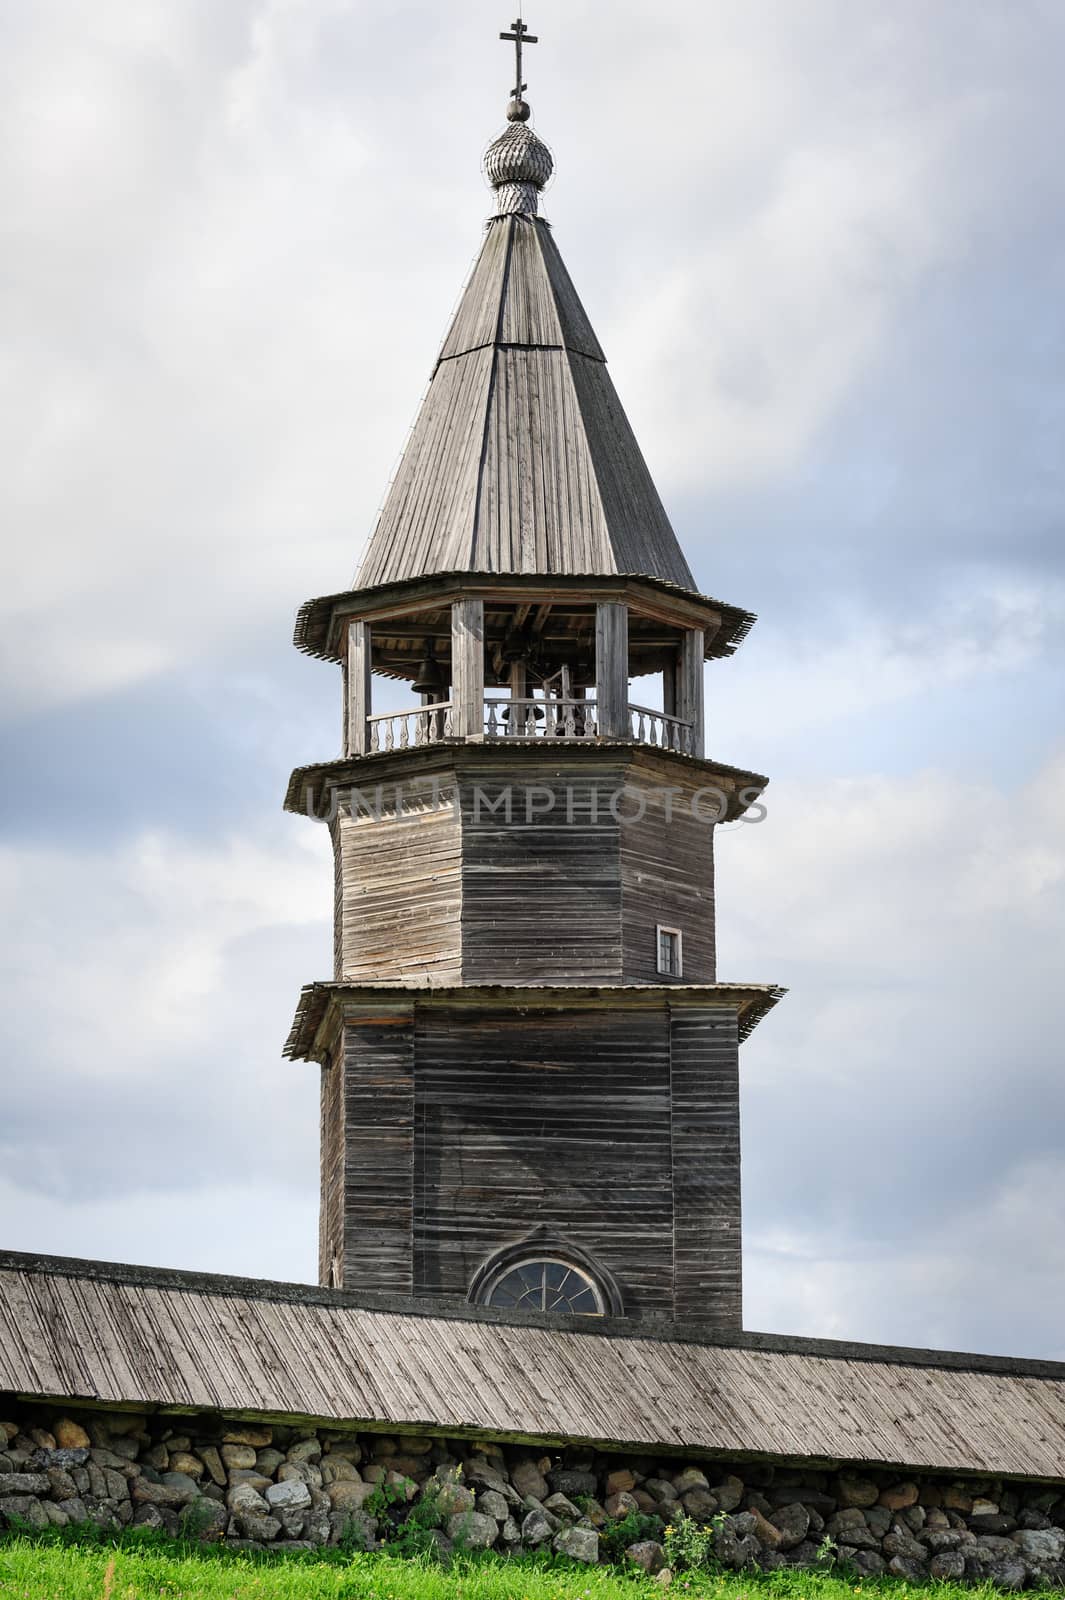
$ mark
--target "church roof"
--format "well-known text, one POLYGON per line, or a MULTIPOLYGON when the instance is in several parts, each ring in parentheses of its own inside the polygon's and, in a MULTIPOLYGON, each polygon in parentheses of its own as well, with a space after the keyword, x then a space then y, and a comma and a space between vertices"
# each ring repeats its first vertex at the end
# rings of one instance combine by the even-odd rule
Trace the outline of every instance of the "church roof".
POLYGON ((484 165, 496 189, 498 208, 444 343, 428 391, 355 581, 359 589, 444 572, 644 575, 694 590, 696 586, 607 370, 605 356, 564 265, 548 224, 536 215, 537 194, 551 171, 550 153, 531 130, 514 122, 489 149, 484 165))
POLYGON ((934 1471, 1065 1480, 1065 1365, 754 1334, 716 1336, 678 1326, 656 1329, 603 1318, 531 1316, 458 1304, 368 1297, 344 1291, 0 1252, 0 1392, 94 1404, 317 1420, 375 1430, 634 1448, 673 1456, 697 1454, 909 1467, 934 1471))

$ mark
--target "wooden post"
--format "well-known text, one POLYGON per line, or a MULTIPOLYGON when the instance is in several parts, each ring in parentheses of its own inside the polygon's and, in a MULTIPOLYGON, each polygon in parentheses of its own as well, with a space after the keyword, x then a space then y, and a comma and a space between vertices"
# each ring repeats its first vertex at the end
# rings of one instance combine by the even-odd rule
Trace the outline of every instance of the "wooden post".
POLYGON ((678 677, 677 716, 691 724, 688 753, 700 759, 705 755, 704 702, 704 677, 705 635, 703 629, 685 630, 681 645, 678 677))
POLYGON ((369 751, 369 718, 372 708, 371 670, 372 646, 370 625, 360 620, 353 620, 348 627, 346 686, 347 719, 346 724, 346 756, 359 756, 369 751))
POLYGON ((485 736, 484 711, 485 676, 484 649, 484 605, 481 599, 466 598, 452 603, 452 677, 453 727, 455 737, 470 740, 483 740, 485 736))
POLYGON ((596 629, 596 686, 598 731, 601 738, 627 740, 632 737, 628 704, 628 611, 626 605, 613 602, 599 602, 597 606, 596 629))
POLYGON ((662 676, 663 682, 663 710, 666 715, 673 716, 678 716, 678 694, 682 653, 679 646, 676 657, 663 670, 662 676))

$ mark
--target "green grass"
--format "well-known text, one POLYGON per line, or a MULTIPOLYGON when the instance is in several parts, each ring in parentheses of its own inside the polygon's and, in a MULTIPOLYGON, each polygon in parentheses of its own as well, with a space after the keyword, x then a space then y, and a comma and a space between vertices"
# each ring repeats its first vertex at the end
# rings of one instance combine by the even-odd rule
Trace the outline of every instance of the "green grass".
POLYGON ((16 1537, 0 1543, 0 1600, 653 1600, 668 1593, 672 1600, 853 1600, 857 1593, 865 1600, 921 1600, 990 1600, 997 1592, 938 1583, 919 1590, 895 1580, 871 1580, 797 1571, 763 1575, 698 1573, 677 1575, 668 1591, 641 1574, 526 1558, 508 1559, 493 1555, 456 1558, 448 1570, 430 1562, 373 1554, 322 1557, 312 1553, 257 1559, 230 1552, 155 1542, 102 1544, 63 1543, 16 1537))

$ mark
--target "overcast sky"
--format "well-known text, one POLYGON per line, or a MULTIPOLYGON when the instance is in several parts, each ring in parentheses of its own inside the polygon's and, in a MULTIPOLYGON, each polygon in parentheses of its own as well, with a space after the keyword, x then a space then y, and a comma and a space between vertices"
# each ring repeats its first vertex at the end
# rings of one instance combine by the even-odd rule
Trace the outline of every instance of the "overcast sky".
MULTIPOLYGON (((742 1052, 747 1327, 1065 1358, 1065 561, 1065 105, 1061 0, 659 0, 535 0, 528 97, 558 165, 545 207, 701 588, 761 614, 739 657, 708 672, 709 747, 720 760, 772 774, 768 820, 718 840, 721 978, 784 983, 792 991, 742 1052)), ((0 180, 4 581, 0 595, 4 1086, 0 1149, 0 1246, 276 1277, 315 1277, 318 1073, 279 1056, 301 983, 331 975, 331 872, 325 831, 279 811, 288 769, 337 751, 338 674, 290 648, 296 606, 349 583, 490 209, 478 160, 501 123, 512 63, 496 37, 514 2, 388 0, 10 0, 0 11, 0 180)))

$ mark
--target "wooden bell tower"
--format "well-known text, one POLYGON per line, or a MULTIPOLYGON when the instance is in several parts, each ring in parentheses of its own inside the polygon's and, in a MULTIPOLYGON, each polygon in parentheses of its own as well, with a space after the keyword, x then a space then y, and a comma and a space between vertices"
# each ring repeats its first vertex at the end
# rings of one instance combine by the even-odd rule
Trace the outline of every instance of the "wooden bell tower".
POLYGON ((603 354, 537 204, 553 158, 529 125, 520 71, 505 130, 484 158, 498 205, 353 589, 303 606, 295 643, 344 670, 343 757, 293 774, 286 806, 328 822, 335 850, 335 975, 304 990, 286 1052, 322 1065, 321 1281, 370 1293, 469 1299, 504 1309, 688 1321, 732 1331, 742 1322, 738 1044, 781 993, 771 986, 718 983, 715 958, 713 828, 755 805, 766 779, 708 760, 704 746, 703 663, 732 655, 755 619, 698 591, 611 383, 603 354), (633 703, 632 679, 658 680, 660 704, 633 703))

